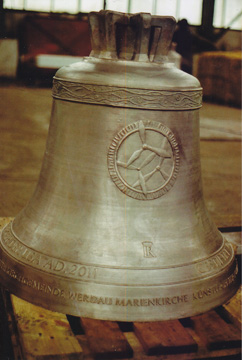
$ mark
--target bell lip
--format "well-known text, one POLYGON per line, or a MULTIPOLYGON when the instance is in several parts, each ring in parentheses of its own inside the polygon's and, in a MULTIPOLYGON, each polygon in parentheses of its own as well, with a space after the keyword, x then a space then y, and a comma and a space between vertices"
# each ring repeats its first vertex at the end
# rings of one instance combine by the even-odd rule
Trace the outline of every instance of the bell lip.
MULTIPOLYGON (((69 304, 63 303, 61 301, 52 303, 51 299, 47 299, 44 302, 39 299, 34 292, 29 294, 21 289, 20 285, 16 288, 11 281, 3 285, 10 293, 18 297, 35 305, 42 307, 51 311, 70 315, 103 320, 132 322, 161 321, 180 319, 198 315, 204 313, 224 304, 236 294, 240 286, 240 283, 238 273, 238 265, 236 261, 235 270, 227 279, 228 279, 235 274, 234 280, 228 286, 230 290, 217 297, 211 302, 210 301, 202 302, 197 306, 190 303, 186 304, 182 304, 178 310, 168 311, 168 312, 161 306, 159 311, 155 313, 149 313, 148 307, 141 309, 140 313, 132 314, 132 308, 130 308, 127 314, 127 303, 123 308, 124 311, 118 315, 114 308, 107 305, 103 312, 100 309, 88 308, 85 303, 80 303, 76 302, 74 306, 69 306, 69 304)), ((134 299, 125 298, 125 301, 133 301, 134 299)), ((197 292, 190 283, 193 292, 197 292)), ((102 299, 110 299, 104 295, 103 295, 102 299)), ((169 297, 164 298, 162 299, 169 299, 169 297)), ((206 286, 206 278, 204 281, 206 286)), ((155 295, 151 297, 155 299, 155 295)), ((144 300, 148 297, 144 296, 144 300)), ((216 280, 213 279, 216 285, 216 280)), ((228 270, 225 269, 226 274, 228 270)), ((82 295, 81 291, 79 294, 82 295)))
POLYGON ((43 308, 51 312, 64 314, 70 316, 76 316, 84 318, 88 318, 98 320, 108 321, 129 322, 143 322, 141 323, 150 322, 165 321, 174 320, 178 320, 196 316, 198 316, 211 311, 225 304, 229 301, 236 295, 240 288, 240 284, 236 287, 234 287, 233 291, 221 300, 212 306, 208 306, 203 310, 198 308, 192 311, 188 311, 183 314, 176 314, 168 316, 164 313, 162 313, 162 316, 157 315, 153 316, 148 316, 144 317, 140 316, 136 317, 132 315, 128 317, 110 315, 110 312, 106 312, 104 316, 101 310, 97 315, 91 311, 90 313, 85 311, 81 313, 79 311, 75 311, 67 312, 63 311, 63 306, 60 304, 54 307, 49 304, 51 303, 43 304, 35 298, 31 298, 31 300, 23 295, 20 296, 16 293, 9 291, 5 286, 4 289, 13 295, 23 300, 32 304, 43 308))

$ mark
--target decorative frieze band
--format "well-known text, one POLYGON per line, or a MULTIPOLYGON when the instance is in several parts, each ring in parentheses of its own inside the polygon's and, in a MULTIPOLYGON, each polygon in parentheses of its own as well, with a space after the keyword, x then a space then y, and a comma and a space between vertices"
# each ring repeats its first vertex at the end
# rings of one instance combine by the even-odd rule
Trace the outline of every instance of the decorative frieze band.
POLYGON ((177 91, 167 90, 152 90, 129 88, 114 86, 99 85, 78 83, 54 78, 53 87, 53 97, 58 99, 84 103, 88 103, 100 105, 105 105, 119 107, 156 110, 190 110, 199 108, 202 104, 202 89, 177 91))

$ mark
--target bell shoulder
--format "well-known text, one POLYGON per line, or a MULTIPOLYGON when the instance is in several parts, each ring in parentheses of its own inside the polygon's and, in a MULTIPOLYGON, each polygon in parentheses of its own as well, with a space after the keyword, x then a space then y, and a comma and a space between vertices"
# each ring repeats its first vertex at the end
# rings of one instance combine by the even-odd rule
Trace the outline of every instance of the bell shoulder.
POLYGON ((81 61, 61 68, 56 73, 54 79, 63 81, 105 86, 116 86, 126 88, 161 90, 167 90, 171 91, 180 90, 196 90, 201 88, 200 82, 193 76, 175 67, 173 63, 165 62, 160 64, 148 62, 139 62, 122 60, 104 59, 99 59, 92 57, 84 57, 81 61))

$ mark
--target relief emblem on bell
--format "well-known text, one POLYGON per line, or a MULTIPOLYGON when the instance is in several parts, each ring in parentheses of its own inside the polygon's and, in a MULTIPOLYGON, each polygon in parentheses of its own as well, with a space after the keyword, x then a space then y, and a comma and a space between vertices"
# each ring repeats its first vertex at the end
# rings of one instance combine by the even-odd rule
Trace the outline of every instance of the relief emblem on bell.
POLYGON ((214 225, 204 204, 201 175, 199 140, 199 109, 202 104, 202 90, 199 82, 196 78, 177 69, 166 60, 176 22, 172 17, 152 16, 146 13, 126 14, 110 11, 90 12, 89 21, 93 49, 89 57, 84 57, 80 62, 58 69, 53 81, 53 107, 45 153, 37 187, 25 208, 3 230, 0 237, 0 263, 1 283, 11 292, 24 299, 52 310, 74 315, 108 320, 131 321, 154 321, 188 317, 207 311, 227 301, 239 289, 238 270, 232 247, 214 225))
POLYGON ((159 122, 146 122, 140 121, 129 125, 118 133, 113 140, 108 153, 108 165, 111 178, 121 191, 130 196, 136 199, 143 200, 151 200, 161 196, 169 190, 176 178, 179 166, 179 152, 178 145, 171 131, 159 122))

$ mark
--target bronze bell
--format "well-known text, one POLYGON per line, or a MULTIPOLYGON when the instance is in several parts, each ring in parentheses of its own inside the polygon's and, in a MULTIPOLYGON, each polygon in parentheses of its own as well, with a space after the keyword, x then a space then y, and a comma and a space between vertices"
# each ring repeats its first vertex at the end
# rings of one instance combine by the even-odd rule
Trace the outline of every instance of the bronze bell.
POLYGON ((212 222, 204 204, 201 179, 199 147, 199 110, 202 100, 202 90, 197 79, 177 69, 166 60, 175 25, 173 17, 152 16, 145 13, 130 15, 107 11, 91 12, 89 18, 93 51, 80 62, 60 69, 54 77, 53 94, 53 109, 46 149, 38 184, 34 194, 27 205, 2 232, 0 246, 1 282, 14 294, 38 305, 63 313, 101 319, 128 321, 152 321, 186 317, 204 312, 225 302, 235 293, 238 287, 237 267, 232 247, 224 238, 212 222))

